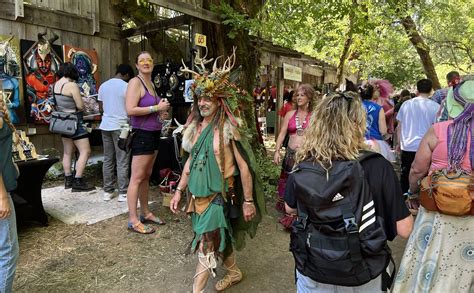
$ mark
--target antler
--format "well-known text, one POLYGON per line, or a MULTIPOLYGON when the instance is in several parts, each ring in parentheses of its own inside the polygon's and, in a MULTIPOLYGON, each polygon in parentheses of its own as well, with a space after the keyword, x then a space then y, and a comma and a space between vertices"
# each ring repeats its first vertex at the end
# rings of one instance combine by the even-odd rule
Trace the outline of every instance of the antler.
POLYGON ((183 67, 180 67, 180 71, 182 72, 186 72, 190 73, 194 75, 200 75, 200 74, 188 68, 185 64, 183 60, 182 61, 183 67))
POLYGON ((199 52, 198 55, 196 57, 194 63, 195 61, 196 66, 200 66, 200 70, 201 69, 203 73, 204 71, 205 73, 206 69, 205 65, 211 62, 212 62, 213 58, 209 59, 206 59, 208 52, 207 46, 206 48, 206 52, 204 56, 201 59, 199 56, 199 52))
POLYGON ((230 72, 234 66, 236 61, 236 49, 237 49, 234 45, 233 50, 233 52, 225 61, 221 71, 221 74, 225 74, 230 72))
POLYGON ((224 56, 221 56, 223 55, 219 56, 215 59, 212 70, 212 72, 214 72, 218 70, 217 63, 218 59, 224 56))

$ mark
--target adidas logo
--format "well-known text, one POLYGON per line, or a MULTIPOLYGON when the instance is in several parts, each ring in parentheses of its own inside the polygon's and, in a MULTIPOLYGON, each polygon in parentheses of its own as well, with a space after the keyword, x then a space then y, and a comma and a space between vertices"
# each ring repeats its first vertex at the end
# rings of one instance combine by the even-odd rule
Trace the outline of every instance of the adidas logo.
POLYGON ((332 202, 338 201, 343 199, 345 197, 343 196, 339 193, 337 193, 332 200, 332 202))

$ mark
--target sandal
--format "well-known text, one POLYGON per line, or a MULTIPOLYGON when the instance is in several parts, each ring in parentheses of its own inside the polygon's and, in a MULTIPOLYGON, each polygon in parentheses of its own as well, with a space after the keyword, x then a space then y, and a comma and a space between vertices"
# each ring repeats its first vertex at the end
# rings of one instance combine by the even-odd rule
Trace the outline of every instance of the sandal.
POLYGON ((160 217, 154 216, 151 212, 146 215, 148 216, 140 215, 140 221, 143 223, 153 224, 160 225, 164 225, 167 223, 165 222, 159 218, 160 217))
POLYGON ((155 229, 149 226, 145 225, 141 222, 136 223, 138 224, 132 224, 130 221, 128 224, 128 230, 134 232, 141 234, 151 234, 155 232, 155 229))
POLYGON ((233 269, 231 268, 235 266, 235 262, 232 266, 228 267, 226 267, 228 271, 223 278, 216 283, 215 288, 218 291, 223 291, 234 285, 242 280, 243 276, 241 271, 237 268, 238 269, 233 269))

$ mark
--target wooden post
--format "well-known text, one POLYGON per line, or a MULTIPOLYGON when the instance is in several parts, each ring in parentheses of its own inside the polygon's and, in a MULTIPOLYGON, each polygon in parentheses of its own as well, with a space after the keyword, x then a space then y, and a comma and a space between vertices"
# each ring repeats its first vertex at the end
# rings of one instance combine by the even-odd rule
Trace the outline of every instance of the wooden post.
POLYGON ((275 136, 275 142, 277 138, 281 127, 281 118, 278 114, 279 109, 280 109, 283 104, 284 86, 285 82, 283 76, 283 67, 279 67, 275 70, 277 70, 277 89, 276 110, 276 115, 275 136))

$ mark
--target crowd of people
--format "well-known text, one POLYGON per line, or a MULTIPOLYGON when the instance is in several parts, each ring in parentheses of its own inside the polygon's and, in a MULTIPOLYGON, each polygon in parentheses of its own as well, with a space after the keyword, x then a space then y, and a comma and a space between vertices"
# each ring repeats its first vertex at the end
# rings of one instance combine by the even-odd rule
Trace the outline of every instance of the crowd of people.
MULTIPOLYGON (((290 231, 290 248, 295 258, 296 292, 380 292, 392 287, 393 292, 441 291, 452 292, 468 292, 473 289, 474 254, 472 206, 463 216, 448 214, 441 208, 431 209, 419 204, 420 182, 440 170, 446 174, 472 174, 474 149, 471 145, 474 104, 474 80, 462 81, 457 71, 447 75, 448 88, 433 92, 432 82, 425 78, 417 82, 415 95, 405 89, 393 100, 394 90, 387 80, 370 80, 358 86, 351 84, 343 91, 320 95, 310 84, 302 84, 286 94, 286 102, 279 113, 283 120, 277 137, 273 162, 282 167, 278 187, 277 209, 283 214, 279 221, 290 231), (387 242, 398 236, 409 239, 397 275, 385 276, 391 257, 387 242), (396 153, 400 156, 401 172, 399 180, 392 164, 397 161, 396 153)), ((194 102, 182 136, 182 148, 189 154, 170 203, 170 212, 179 213, 182 199, 186 199, 185 211, 190 214, 194 234, 190 248, 198 254, 192 292, 203 292, 210 276, 215 277, 217 264, 221 259, 227 273, 215 285, 216 291, 222 291, 241 281, 244 276, 237 264, 234 249, 243 249, 246 236, 253 237, 266 209, 258 167, 248 140, 247 126, 240 116, 242 91, 232 82, 230 72, 235 61, 235 52, 225 60, 224 67, 215 66, 210 71, 203 65, 194 71, 186 67, 182 70, 193 74, 194 83, 191 88, 194 102)), ((150 210, 148 203, 150 178, 159 149, 163 120, 169 119, 170 103, 157 95, 152 81, 153 59, 149 52, 140 52, 135 59, 136 77, 132 66, 119 65, 115 76, 101 85, 98 97, 103 115, 100 127, 104 149, 103 180, 103 201, 111 201, 118 189, 117 201, 129 204, 128 230, 141 234, 155 233, 155 225, 165 225, 164 221, 150 210), (133 138, 129 152, 118 147, 117 143, 124 127, 131 127, 133 138)), ((17 169, 11 159, 12 140, 15 129, 0 99, 0 152, 7 155, 0 158, 0 292, 11 292, 18 251, 14 208, 9 193, 16 188, 17 169)), ((65 186, 75 192, 95 189, 82 178, 91 151, 87 132, 81 122, 75 134, 62 137, 65 186), (73 172, 72 162, 75 149, 79 154, 73 172)), ((77 83, 77 70, 70 62, 61 66, 62 77, 52 87, 58 111, 81 112, 84 107, 77 83)))
MULTIPOLYGON (((350 85, 347 91, 326 95, 316 103, 308 128, 303 132, 304 139, 296 152, 288 151, 295 159, 289 171, 284 196, 286 213, 295 215, 292 224, 290 249, 296 258, 297 292, 378 292, 391 287, 393 292, 470 292, 474 288, 473 277, 473 257, 474 198, 472 191, 473 149, 471 145, 473 119, 474 80, 462 80, 458 72, 450 72, 447 77, 448 88, 433 92, 431 79, 420 79, 416 85, 416 94, 403 89, 395 100, 380 97, 381 92, 387 91, 387 81, 370 80, 358 87, 350 85), (369 282, 353 281, 348 288, 352 276, 346 270, 334 268, 324 262, 325 250, 338 250, 335 240, 326 240, 327 235, 334 233, 341 237, 341 231, 336 229, 334 221, 329 228, 324 223, 330 218, 329 203, 322 200, 329 195, 333 202, 343 204, 350 181, 341 181, 345 174, 339 167, 340 161, 358 160, 362 167, 358 174, 364 176, 370 188, 373 200, 374 214, 383 219, 380 223, 384 228, 386 240, 391 241, 398 235, 409 239, 400 266, 392 284, 383 284, 383 274, 371 276, 369 282), (399 180, 392 165, 396 161, 394 153, 398 153, 401 167, 399 180), (362 159, 367 150, 382 154, 379 158, 362 159), (347 275, 345 280, 332 280, 327 276, 331 274, 347 275), (301 244, 298 239, 300 234, 306 235, 306 243, 301 244), (391 136, 387 136, 390 123, 395 124, 391 136), (323 183, 318 184, 318 177, 325 174, 326 178, 323 183), (311 243, 310 236, 319 237, 318 243, 311 243), (389 122, 386 116, 387 111, 396 121, 389 122), (314 174, 304 172, 311 167, 314 174), (330 177, 337 174, 338 182, 330 177), (412 214, 417 216, 414 223, 412 214)), ((363 212, 360 224, 364 226, 371 217, 363 212)), ((283 130, 277 138, 277 152, 285 134, 283 130)), ((331 258, 333 263, 338 263, 337 253, 325 255, 331 258)), ((372 265, 369 252, 365 254, 367 268, 372 265)), ((360 281, 362 272, 355 271, 356 279, 360 281)), ((370 225, 376 225, 378 217, 370 225)), ((360 238, 367 236, 360 233, 360 238)))

